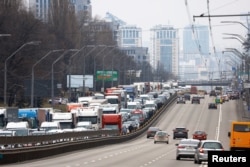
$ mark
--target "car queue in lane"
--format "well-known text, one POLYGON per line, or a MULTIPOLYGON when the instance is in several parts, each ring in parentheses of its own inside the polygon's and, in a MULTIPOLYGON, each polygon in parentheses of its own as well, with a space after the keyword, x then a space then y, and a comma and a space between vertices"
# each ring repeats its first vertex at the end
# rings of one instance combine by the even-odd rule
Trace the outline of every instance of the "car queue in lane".
MULTIPOLYGON (((202 100, 200 105, 192 105, 190 102, 184 105, 180 105, 174 104, 157 120, 153 126, 158 127, 163 131, 165 131, 170 134, 169 144, 161 143, 154 144, 154 137, 146 138, 146 134, 131 141, 116 145, 112 145, 85 150, 80 151, 80 154, 69 154, 51 159, 41 160, 36 162, 32 162, 32 166, 42 167, 43 166, 52 166, 51 164, 58 166, 72 166, 76 165, 93 167, 98 166, 114 166, 118 164, 122 167, 129 166, 176 166, 174 167, 183 166, 188 167, 201 166, 194 163, 194 158, 181 158, 180 160, 176 160, 176 154, 177 146, 174 144, 177 144, 183 139, 179 138, 173 139, 173 128, 184 126, 189 129, 189 133, 188 137, 191 138, 195 130, 203 130, 207 132, 209 140, 214 138, 217 127, 219 112, 219 110, 208 110, 207 106, 212 97, 210 98, 207 96, 202 100), (131 160, 136 158, 135 162, 131 160), (125 161, 129 159, 132 161, 125 161), (144 156, 137 156, 142 155, 144 156)), ((222 141, 223 146, 226 146, 225 143, 229 137, 219 136, 222 141)), ((230 101, 227 106, 233 105, 235 101, 230 101)), ((234 111, 231 106, 226 112, 234 111)), ((28 166, 29 162, 25 164, 17 167, 28 166)))

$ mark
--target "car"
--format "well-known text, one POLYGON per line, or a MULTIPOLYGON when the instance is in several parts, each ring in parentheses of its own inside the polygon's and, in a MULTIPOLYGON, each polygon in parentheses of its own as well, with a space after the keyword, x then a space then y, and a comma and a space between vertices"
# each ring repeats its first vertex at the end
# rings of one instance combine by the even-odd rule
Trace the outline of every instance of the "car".
POLYGON ((161 131, 162 130, 158 127, 149 127, 147 131, 147 138, 154 137, 157 131, 161 131))
POLYGON ((195 149, 194 159, 194 163, 202 164, 201 163, 201 162, 209 160, 208 159, 208 151, 224 151, 224 148, 221 142, 217 140, 201 140, 198 145, 196 151, 195 149))
POLYGON ((204 131, 198 130, 194 132, 193 135, 193 139, 204 140, 208 139, 207 138, 207 133, 204 131))
POLYGON ((191 102, 193 105, 195 103, 200 104, 200 97, 196 96, 193 96, 191 102))
POLYGON ((185 99, 190 101, 191 99, 191 95, 187 93, 185 93, 184 96, 185 99))
POLYGON ((169 137, 170 135, 165 131, 157 131, 154 137, 154 144, 159 143, 157 142, 162 142, 168 144, 169 144, 169 137))
POLYGON ((182 158, 194 158, 195 151, 196 147, 197 149, 198 143, 201 141, 197 139, 182 139, 178 144, 174 144, 177 146, 176 151, 176 160, 180 160, 182 158))
POLYGON ((217 104, 215 103, 209 103, 208 105, 208 109, 217 109, 217 104))
POLYGON ((179 96, 177 99, 177 104, 181 103, 185 104, 186 102, 186 100, 184 96, 179 96))
POLYGON ((180 138, 188 138, 188 132, 189 130, 187 128, 183 127, 178 127, 174 129, 173 130, 173 139, 180 138))

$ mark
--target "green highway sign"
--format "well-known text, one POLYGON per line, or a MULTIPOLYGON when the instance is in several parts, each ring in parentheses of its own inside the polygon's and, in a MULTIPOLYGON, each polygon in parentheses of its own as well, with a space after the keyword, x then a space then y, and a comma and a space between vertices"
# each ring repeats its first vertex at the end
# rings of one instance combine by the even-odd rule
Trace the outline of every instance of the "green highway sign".
POLYGON ((96 81, 103 81, 101 80, 108 81, 117 81, 118 79, 118 72, 116 71, 109 71, 103 70, 105 71, 97 71, 96 74, 96 81))

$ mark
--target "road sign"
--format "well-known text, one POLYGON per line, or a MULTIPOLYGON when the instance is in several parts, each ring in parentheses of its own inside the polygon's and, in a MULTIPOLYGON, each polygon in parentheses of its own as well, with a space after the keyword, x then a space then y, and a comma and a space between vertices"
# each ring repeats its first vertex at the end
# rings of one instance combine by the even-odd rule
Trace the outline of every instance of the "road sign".
POLYGON ((108 71, 104 70, 106 71, 97 71, 96 74, 96 80, 99 81, 103 81, 101 80, 108 81, 117 81, 118 79, 118 72, 116 71, 108 71))

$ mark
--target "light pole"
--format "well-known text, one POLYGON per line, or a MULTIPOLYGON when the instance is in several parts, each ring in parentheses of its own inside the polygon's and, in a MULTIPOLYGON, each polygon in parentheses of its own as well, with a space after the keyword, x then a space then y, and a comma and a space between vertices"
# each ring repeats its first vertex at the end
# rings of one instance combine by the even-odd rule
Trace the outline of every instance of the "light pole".
POLYGON ((60 51, 64 51, 62 49, 60 50, 52 50, 50 51, 39 60, 32 66, 32 72, 31 76, 32 74, 31 85, 31 107, 34 107, 34 69, 37 64, 38 66, 38 64, 52 53, 59 52, 60 51))
MULTIPOLYGON (((116 46, 107 46, 113 48, 107 52, 103 57, 102 66, 103 64, 102 70, 103 76, 104 74, 104 61, 105 57, 115 49, 118 47, 116 46)), ((103 92, 105 92, 105 88, 104 75, 102 78, 102 86, 103 92)))
POLYGON ((51 103, 53 107, 54 104, 54 64, 56 63, 69 52, 72 51, 73 52, 80 51, 77 49, 71 49, 64 51, 64 53, 57 58, 52 64, 51 79, 51 103))
POLYGON ((28 45, 38 45, 42 42, 38 41, 30 41, 32 42, 28 42, 24 44, 20 47, 8 57, 5 59, 4 74, 4 103, 6 106, 7 102, 7 63, 9 59, 10 59, 18 52, 23 48, 28 45))
POLYGON ((94 70, 94 80, 93 78, 94 82, 94 86, 93 84, 94 90, 95 93, 96 91, 96 77, 95 79, 96 75, 96 63, 95 58, 99 56, 100 54, 104 52, 107 47, 106 45, 102 46, 104 47, 102 50, 97 53, 94 57, 94 64, 93 62, 94 70))
MULTIPOLYGON (((72 96, 71 83, 71 75, 72 67, 71 69, 72 60, 77 54, 78 56, 79 51, 80 52, 87 47, 95 47, 88 53, 91 53, 96 47, 93 45, 88 45, 84 46, 74 54, 70 57, 69 62, 69 100, 71 103, 71 97, 72 99, 71 94, 72 96)), ((85 72, 85 55, 84 57, 84 74, 85 72)), ((84 77, 83 79, 83 85, 84 83, 84 77)))
POLYGON ((12 35, 10 34, 0 34, 0 37, 10 37, 12 35))
POLYGON ((242 23, 243 22, 235 21, 221 21, 221 23, 233 23, 240 24, 244 27, 249 31, 249 28, 242 23))

